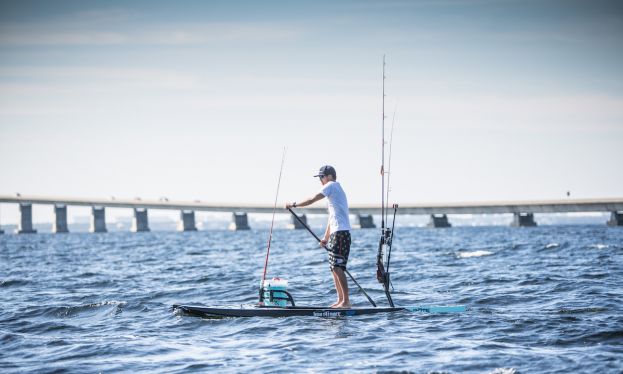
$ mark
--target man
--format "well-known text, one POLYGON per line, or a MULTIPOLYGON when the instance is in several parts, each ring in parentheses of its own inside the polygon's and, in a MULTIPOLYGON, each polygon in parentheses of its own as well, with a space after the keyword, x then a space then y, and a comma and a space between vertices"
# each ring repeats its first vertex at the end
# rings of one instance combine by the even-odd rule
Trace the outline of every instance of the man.
POLYGON ((316 175, 320 180, 322 187, 316 195, 301 202, 294 202, 290 204, 286 204, 286 209, 291 208, 302 207, 310 205, 326 197, 328 198, 328 211, 329 215, 327 227, 323 238, 320 243, 321 246, 328 248, 330 266, 332 273, 337 293, 337 301, 330 306, 333 308, 350 308, 351 304, 349 298, 349 293, 347 280, 344 272, 348 259, 351 244, 349 214, 348 204, 345 192, 337 181, 336 172, 332 166, 327 165, 320 168, 318 175, 316 175))

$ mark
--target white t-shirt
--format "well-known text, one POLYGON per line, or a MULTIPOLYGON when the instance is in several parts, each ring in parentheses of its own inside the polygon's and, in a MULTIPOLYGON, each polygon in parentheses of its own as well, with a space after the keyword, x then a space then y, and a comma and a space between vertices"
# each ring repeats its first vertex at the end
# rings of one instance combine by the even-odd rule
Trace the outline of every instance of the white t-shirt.
POLYGON ((329 224, 331 234, 337 231, 351 230, 349 219, 349 210, 346 195, 340 184, 334 181, 330 181, 321 188, 319 192, 325 196, 328 200, 329 224))

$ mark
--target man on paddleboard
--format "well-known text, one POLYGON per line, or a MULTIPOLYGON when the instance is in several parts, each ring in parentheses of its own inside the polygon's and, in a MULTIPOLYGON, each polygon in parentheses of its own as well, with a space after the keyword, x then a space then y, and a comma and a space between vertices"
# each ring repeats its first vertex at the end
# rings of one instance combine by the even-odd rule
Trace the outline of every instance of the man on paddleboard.
POLYGON ((322 185, 322 187, 316 195, 301 202, 294 202, 290 204, 286 204, 286 209, 307 206, 327 197, 328 201, 328 211, 329 215, 327 227, 323 238, 320 242, 320 245, 328 249, 329 261, 337 293, 337 301, 330 307, 339 308, 350 308, 351 306, 347 281, 344 270, 346 269, 351 243, 348 201, 345 193, 341 186, 336 180, 336 171, 332 166, 326 165, 320 168, 318 175, 313 176, 318 177, 322 185))

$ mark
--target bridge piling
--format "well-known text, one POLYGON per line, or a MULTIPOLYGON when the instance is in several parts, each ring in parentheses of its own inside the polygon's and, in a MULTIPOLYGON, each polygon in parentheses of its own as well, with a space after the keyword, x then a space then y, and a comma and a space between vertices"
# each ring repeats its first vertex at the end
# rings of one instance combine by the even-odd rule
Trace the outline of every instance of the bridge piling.
POLYGON ((250 228, 248 224, 248 217, 246 212, 236 212, 232 213, 232 221, 229 226, 229 230, 237 231, 242 230, 250 230, 250 228))
POLYGON ((21 234, 29 234, 38 232, 33 228, 32 219, 32 204, 28 203, 19 203, 20 213, 20 218, 18 228, 16 229, 16 233, 21 234))
POLYGON ((55 219, 52 230, 53 233, 69 233, 67 221, 67 206, 58 204, 54 206, 54 211, 55 219))
MULTIPOLYGON (((287 225, 288 230, 289 229, 303 229, 306 227, 300 222, 292 215, 290 218, 291 222, 291 223, 287 225)), ((306 224, 307 224, 307 217, 304 213, 298 217, 306 224)))
POLYGON ((132 226, 131 231, 134 232, 149 232, 150 230, 148 223, 148 210, 145 208, 134 208, 134 214, 132 226))
POLYGON ((178 231, 197 231, 196 225, 195 222, 195 212, 191 210, 191 211, 180 210, 180 220, 178 223, 178 231))
POLYGON ((105 219, 105 207, 99 207, 93 206, 92 208, 91 223, 89 231, 92 233, 106 233, 107 231, 105 219))
POLYGON ((362 229, 371 228, 376 228, 376 226, 374 222, 373 217, 371 214, 358 214, 356 215, 357 221, 356 227, 357 226, 362 229))
POLYGON ((534 214, 532 213, 514 213, 513 220, 511 224, 512 227, 536 227, 537 225, 536 221, 534 219, 534 214))
POLYGON ((614 211, 612 212, 611 213, 610 218, 607 222, 608 226, 623 226, 623 212, 614 211))
POLYGON ((434 214, 430 214, 430 219, 427 225, 427 227, 432 228, 448 228, 452 226, 449 222, 449 221, 446 214, 438 215, 434 214))

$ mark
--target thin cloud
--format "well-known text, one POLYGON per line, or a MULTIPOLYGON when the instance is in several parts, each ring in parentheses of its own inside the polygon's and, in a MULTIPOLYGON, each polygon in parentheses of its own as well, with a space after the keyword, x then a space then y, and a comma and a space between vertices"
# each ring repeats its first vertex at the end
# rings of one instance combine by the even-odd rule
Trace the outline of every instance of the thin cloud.
POLYGON ((5 24, 0 30, 0 46, 79 46, 92 45, 96 46, 107 45, 197 45, 221 42, 279 42, 295 40, 303 34, 303 30, 299 27, 289 24, 220 22, 219 23, 174 25, 170 24, 157 27, 149 27, 138 30, 84 30, 71 25, 50 24, 46 25, 34 24, 5 24))
MULTIPOLYGON (((125 87, 149 88, 184 89, 199 87, 198 79, 196 75, 173 70, 149 68, 118 68, 96 67, 53 67, 43 68, 29 67, 27 68, 10 68, 0 69, 0 80, 5 79, 10 80, 16 78, 38 82, 35 86, 62 87, 72 87, 88 85, 101 85, 108 86, 121 84, 125 87)), ((5 84, 0 87, 0 93, 10 92, 21 86, 10 84, 5 84)), ((22 87, 30 87, 30 84, 23 83, 22 87)))
POLYGON ((437 127, 448 129, 478 129, 482 130, 541 133, 546 132, 572 132, 584 134, 605 133, 623 133, 623 127, 620 121, 623 116, 623 97, 615 96, 586 94, 586 95, 518 96, 499 97, 495 96, 413 96, 401 97, 401 118, 426 127, 434 122, 437 127))

